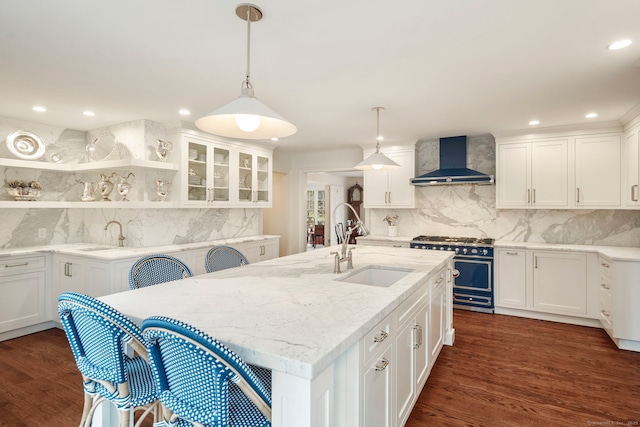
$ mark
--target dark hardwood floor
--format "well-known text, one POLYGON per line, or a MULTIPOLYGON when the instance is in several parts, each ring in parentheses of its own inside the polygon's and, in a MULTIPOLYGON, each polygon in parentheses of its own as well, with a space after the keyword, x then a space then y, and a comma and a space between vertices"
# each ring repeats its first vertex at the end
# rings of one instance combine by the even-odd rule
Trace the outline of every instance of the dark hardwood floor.
MULTIPOLYGON (((444 348, 405 427, 444 426, 581 426, 640 425, 640 353, 617 350, 604 331, 597 329, 505 316, 485 314, 455 310, 456 341, 454 346, 444 348)), ((82 406, 82 389, 81 380, 64 334, 61 330, 50 330, 0 343, 0 427, 70 427, 78 425, 82 406)), ((144 426, 151 426, 150 420, 145 420, 144 426)))

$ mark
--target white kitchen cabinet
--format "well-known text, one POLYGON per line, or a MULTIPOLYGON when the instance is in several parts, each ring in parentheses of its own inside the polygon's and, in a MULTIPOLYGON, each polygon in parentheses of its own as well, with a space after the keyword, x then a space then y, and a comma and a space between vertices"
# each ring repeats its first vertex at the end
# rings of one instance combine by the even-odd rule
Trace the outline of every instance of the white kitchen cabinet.
POLYGON ((431 290, 428 319, 428 359, 424 362, 428 362, 428 369, 424 369, 422 372, 418 372, 417 382, 420 388, 426 381, 428 372, 438 356, 443 346, 445 337, 446 294, 447 290, 445 273, 444 269, 434 280, 431 290))
POLYGON ((396 311, 398 330, 396 334, 395 349, 396 353, 394 361, 395 362, 396 402, 395 406, 397 425, 404 425, 412 409, 421 387, 421 381, 426 379, 429 368, 429 322, 428 287, 423 287, 400 306, 396 311))
POLYGON ((365 246, 378 246, 389 247, 406 248, 410 248, 410 242, 390 241, 378 240, 363 238, 357 238, 357 244, 365 246))
POLYGON ((640 151, 639 147, 640 141, 640 123, 626 130, 624 137, 624 144, 623 151, 626 164, 626 177, 622 190, 623 204, 627 207, 631 207, 635 208, 640 207, 640 151))
POLYGON ((567 138, 529 142, 497 144, 497 208, 568 208, 568 142, 567 138))
POLYGON ((58 297, 65 292, 76 292, 95 297, 106 295, 114 292, 112 288, 111 277, 109 267, 109 262, 92 260, 83 257, 54 254, 53 259, 52 309, 54 314, 52 317, 56 322, 60 321, 57 312, 58 297))
MULTIPOLYGON (((400 165, 400 168, 388 170, 364 170, 363 201, 364 208, 415 208, 415 187, 410 184, 410 179, 415 177, 415 146, 409 147, 392 147, 384 150, 385 155, 400 165)), ((372 154, 374 151, 365 150, 364 154, 365 158, 372 154)))
POLYGON ((585 254, 539 251, 533 251, 533 307, 538 310, 555 313, 573 315, 587 315, 587 267, 585 254))
POLYGON ((362 357, 362 372, 361 391, 363 398, 361 402, 362 408, 361 413, 363 414, 361 427, 390 427, 395 426, 393 415, 394 395, 394 371, 396 364, 394 357, 394 344, 396 333, 395 315, 388 316, 372 329, 362 338, 360 346, 362 357))
POLYGON ((0 333, 31 326, 48 321, 47 310, 48 293, 46 276, 47 258, 44 254, 31 256, 2 258, 0 265, 0 333))
POLYGON ((637 278, 640 277, 640 262, 634 261, 622 261, 614 260, 611 269, 610 267, 612 280, 610 288, 611 302, 611 310, 609 314, 612 331, 611 335, 614 341, 619 348, 629 350, 640 351, 640 311, 639 307, 640 299, 640 285, 637 278))
POLYGON ((276 258, 279 256, 279 239, 269 239, 267 240, 255 241, 232 245, 245 255, 250 263, 258 262, 276 258))
POLYGON ((237 164, 238 190, 237 194, 238 206, 253 207, 272 207, 272 184, 271 180, 272 172, 272 154, 269 152, 263 152, 252 149, 243 148, 238 150, 236 154, 238 162, 237 164))
POLYGON ((611 207, 621 207, 621 138, 619 134, 602 134, 604 135, 577 137, 575 141, 575 206, 580 207, 590 208, 611 207))
POLYGON ((614 330, 613 301, 614 290, 613 286, 614 284, 612 274, 613 262, 608 258, 600 254, 598 261, 599 263, 599 319, 602 326, 609 335, 613 337, 614 330))
POLYGON ((518 249, 496 249, 495 254, 496 306, 523 308, 527 308, 527 272, 526 268, 527 260, 527 251, 518 249))

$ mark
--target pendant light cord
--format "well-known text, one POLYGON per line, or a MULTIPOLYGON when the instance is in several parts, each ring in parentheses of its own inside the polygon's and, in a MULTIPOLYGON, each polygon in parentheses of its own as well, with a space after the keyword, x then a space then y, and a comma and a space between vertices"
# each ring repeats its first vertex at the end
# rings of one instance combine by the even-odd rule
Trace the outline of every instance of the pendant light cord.
POLYGON ((377 119, 376 138, 376 143, 377 141, 376 148, 376 153, 379 153, 380 147, 379 141, 380 139, 379 125, 380 107, 376 107, 377 119))
POLYGON ((250 36, 251 16, 252 8, 250 5, 247 9, 247 60, 246 77, 245 84, 247 88, 252 88, 250 81, 250 36))

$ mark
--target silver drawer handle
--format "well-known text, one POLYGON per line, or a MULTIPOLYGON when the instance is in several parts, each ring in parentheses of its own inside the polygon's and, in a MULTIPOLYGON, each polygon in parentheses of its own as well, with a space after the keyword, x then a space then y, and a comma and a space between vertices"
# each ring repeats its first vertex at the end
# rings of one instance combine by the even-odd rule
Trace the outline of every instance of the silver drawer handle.
POLYGON ((519 253, 517 252, 511 252, 507 251, 509 252, 504 252, 508 255, 519 255, 519 253))
POLYGON ((606 263, 602 262, 601 265, 602 267, 606 268, 610 268, 610 265, 606 263))
POLYGON ((419 349, 423 343, 423 329, 421 325, 417 324, 413 326, 414 336, 414 340, 413 349, 419 349))
POLYGON ((388 365, 389 365, 389 361, 385 358, 384 357, 381 361, 381 364, 375 366, 375 370, 377 371, 381 371, 385 370, 388 365))
POLYGON ((384 341, 388 336, 388 333, 384 332, 386 331, 381 331, 379 335, 374 337, 373 340, 375 343, 379 343, 384 341))
POLYGON ((29 263, 27 262, 23 263, 17 264, 7 264, 6 263, 5 268, 12 268, 24 266, 28 266, 29 263))
POLYGON ((610 286, 606 285, 608 284, 602 283, 601 286, 603 288, 609 290, 610 288, 610 286))
POLYGON ((610 313, 609 312, 605 310, 601 310, 601 312, 604 316, 609 317, 610 317, 610 313))

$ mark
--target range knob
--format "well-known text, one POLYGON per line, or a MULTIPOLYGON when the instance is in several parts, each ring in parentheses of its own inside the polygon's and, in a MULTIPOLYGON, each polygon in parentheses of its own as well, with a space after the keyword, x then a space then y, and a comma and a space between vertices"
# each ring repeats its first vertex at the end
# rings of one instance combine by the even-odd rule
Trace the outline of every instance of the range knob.
POLYGON ((488 255, 488 251, 487 249, 483 249, 482 252, 483 255, 488 255))
POLYGON ((458 254, 460 249, 461 248, 456 247, 455 249, 455 253, 458 254))
POLYGON ((463 248, 462 252, 463 250, 463 254, 466 254, 468 250, 466 249, 468 248, 463 248))
POLYGON ((452 251, 454 249, 451 247, 447 247, 448 252, 449 251, 452 251))
POLYGON ((444 247, 442 246, 438 249, 443 250, 444 250, 444 247))
POLYGON ((478 250, 474 248, 474 249, 471 250, 472 255, 473 254, 477 254, 478 252, 478 250))

